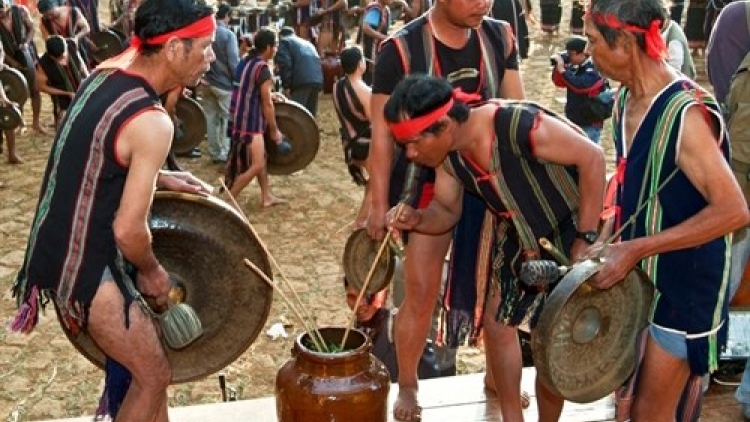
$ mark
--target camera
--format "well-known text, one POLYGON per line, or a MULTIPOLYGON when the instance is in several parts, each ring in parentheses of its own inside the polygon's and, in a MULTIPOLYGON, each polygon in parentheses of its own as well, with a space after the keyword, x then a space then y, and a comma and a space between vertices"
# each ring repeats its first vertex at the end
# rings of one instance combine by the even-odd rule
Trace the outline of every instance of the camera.
MULTIPOLYGON (((563 51, 558 53, 555 55, 559 55, 562 59, 564 64, 567 65, 570 63, 570 57, 567 51, 563 51)), ((554 54, 551 58, 550 56, 550 62, 551 66, 557 66, 557 62, 554 58, 554 54)))

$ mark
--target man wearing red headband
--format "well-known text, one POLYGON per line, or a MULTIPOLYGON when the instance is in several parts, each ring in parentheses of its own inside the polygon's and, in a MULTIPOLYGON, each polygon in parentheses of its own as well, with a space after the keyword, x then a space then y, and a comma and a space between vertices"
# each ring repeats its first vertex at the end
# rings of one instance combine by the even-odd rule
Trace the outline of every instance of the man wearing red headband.
MULTIPOLYGON (((384 115, 396 143, 403 148, 409 160, 436 170, 435 193, 428 207, 417 209, 403 203, 389 212, 387 221, 391 229, 434 235, 449 231, 461 219, 464 191, 477 196, 487 205, 491 219, 491 261, 494 265, 484 289, 477 288, 477 301, 483 303, 484 329, 498 331, 502 325, 512 333, 523 322, 528 321, 533 330, 548 288, 522 285, 518 275, 522 263, 530 259, 551 259, 547 252, 540 248, 538 238, 546 237, 574 260, 579 259, 595 239, 605 185, 605 160, 601 148, 587 139, 585 133, 564 119, 534 103, 493 100, 471 109, 455 93, 447 81, 427 75, 411 75, 398 84, 385 106, 384 115)), ((539 407, 539 420, 545 422, 558 421, 563 400, 537 382, 537 400, 539 407)), ((505 371, 516 375, 516 385, 506 387, 519 389, 521 362, 501 362, 505 371)), ((503 421, 519 422, 524 420, 519 408, 514 412, 503 412, 503 421)), ((502 356, 492 349, 498 344, 487 343, 487 351, 495 360, 502 356)))
POLYGON ((657 289, 637 374, 620 393, 618 420, 628 419, 628 403, 632 403, 632 421, 653 421, 696 420, 702 375, 716 369, 720 350, 727 333, 727 291, 730 260, 731 232, 748 224, 749 216, 747 204, 728 164, 729 147, 719 106, 707 91, 675 70, 664 60, 666 47, 658 31, 666 17, 663 3, 659 0, 592 0, 586 19, 589 53, 602 74, 622 83, 613 114, 613 137, 618 159, 615 215, 617 226, 626 225, 619 242, 608 246, 602 251, 605 264, 591 282, 603 290, 621 281, 632 268, 638 266, 648 274, 657 289))
MULTIPOLYGON (((488 0, 438 0, 426 13, 410 22, 382 43, 375 63, 371 105, 372 136, 370 148, 372 202, 367 225, 368 235, 380 240, 385 234, 385 212, 399 201, 425 205, 430 202, 434 176, 433 169, 410 164, 405 155, 393 145, 383 118, 382 109, 395 85, 407 74, 421 72, 448 78, 455 87, 484 98, 524 98, 515 39, 509 24, 488 17, 492 2, 488 0)), ((472 302, 460 299, 470 297, 476 283, 485 284, 490 262, 479 258, 476 251, 482 248, 485 208, 482 201, 466 194, 463 217, 453 233, 430 236, 417 233, 409 237, 406 246, 405 277, 405 297, 396 320, 395 332, 399 364, 399 393, 393 409, 396 420, 417 420, 420 414, 417 398, 418 381, 417 367, 430 326, 434 305, 439 299, 443 262, 452 239, 456 242, 452 249, 449 285, 467 295, 451 294, 447 319, 444 341, 451 349, 468 340, 472 344, 476 343, 482 324, 472 302)), ((487 356, 488 367, 485 385, 498 393, 504 420, 522 412, 521 390, 511 374, 500 367, 500 362, 511 361, 521 363, 521 351, 517 334, 513 329, 501 333, 485 331, 485 341, 500 345, 487 356)))
POLYGON ((14 286, 20 309, 11 326, 13 331, 29 333, 38 322, 39 309, 53 299, 66 329, 75 335, 85 330, 107 356, 107 385, 98 414, 109 414, 119 422, 167 421, 167 390, 171 377, 171 370, 153 320, 136 301, 128 286, 134 284, 143 295, 152 298, 158 308, 166 305, 169 286, 167 273, 152 252, 148 215, 155 188, 206 194, 206 186, 190 174, 161 171, 173 136, 173 124, 160 103, 159 95, 177 85, 195 85, 215 58, 211 47, 215 26, 212 7, 199 0, 145 0, 136 12, 132 51, 107 67, 98 69, 83 82, 72 102, 52 146, 28 243, 25 259, 14 286))

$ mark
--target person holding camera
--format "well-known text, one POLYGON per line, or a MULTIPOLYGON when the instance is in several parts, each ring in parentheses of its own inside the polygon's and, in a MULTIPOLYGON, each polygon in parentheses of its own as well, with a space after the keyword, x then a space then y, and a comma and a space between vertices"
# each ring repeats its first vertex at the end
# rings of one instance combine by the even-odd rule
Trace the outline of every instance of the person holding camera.
POLYGON ((566 117, 574 123, 581 127, 592 141, 599 144, 603 120, 600 114, 591 111, 590 99, 595 97, 601 92, 607 88, 607 81, 597 70, 589 56, 585 51, 587 42, 586 38, 579 36, 575 36, 566 40, 565 51, 553 55, 550 59, 552 67, 552 79, 555 85, 567 89, 565 112, 566 117))

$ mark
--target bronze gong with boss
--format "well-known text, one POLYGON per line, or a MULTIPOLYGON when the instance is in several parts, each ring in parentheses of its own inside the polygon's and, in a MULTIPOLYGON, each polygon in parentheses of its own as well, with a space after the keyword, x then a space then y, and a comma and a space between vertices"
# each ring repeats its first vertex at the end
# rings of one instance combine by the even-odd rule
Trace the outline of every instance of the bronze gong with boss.
POLYGON ((546 299, 532 337, 533 356, 538 378, 547 388, 570 401, 580 403, 589 403, 609 395, 624 383, 635 369, 637 338, 648 323, 648 318, 654 293, 652 282, 644 272, 637 268, 630 271, 623 281, 608 289, 598 289, 586 283, 603 266, 599 260, 592 259, 577 263, 569 268, 561 267, 562 278, 546 299))
MULTIPOLYGON (((270 174, 277 175, 289 175, 305 168, 314 160, 320 146, 320 138, 318 126, 314 118, 302 105, 290 100, 274 103, 276 122, 283 137, 291 146, 291 150, 285 153, 279 152, 270 138, 268 133, 265 134, 265 140, 267 159, 267 169, 270 174)), ((175 136, 172 143, 171 151, 176 154, 187 153, 200 144, 205 138, 207 130, 207 124, 203 110, 198 101, 183 96, 176 102, 176 115, 179 127, 175 131, 175 136)))
MULTIPOLYGON (((593 402, 610 394, 623 384, 631 375, 635 367, 637 338, 647 325, 654 294, 653 283, 642 270, 635 268, 628 273, 624 280, 609 289, 603 290, 592 287, 587 282, 600 268, 602 263, 594 259, 578 263, 569 268, 559 266, 560 272, 565 274, 548 297, 538 321, 532 342, 534 361, 538 377, 548 388, 570 401, 581 403, 593 402)), ((720 355, 721 360, 748 359, 748 339, 741 334, 748 321, 747 315, 750 310, 750 266, 746 266, 739 287, 729 305, 729 328, 727 347, 720 355)))
MULTIPOLYGON (((203 378, 222 369, 244 353, 260 333, 270 312, 273 295, 272 288, 257 275, 247 270, 243 264, 244 259, 249 259, 270 278, 272 274, 268 256, 260 240, 244 218, 224 201, 215 197, 162 191, 156 193, 149 218, 149 225, 152 235, 154 253, 170 275, 170 288, 169 297, 171 304, 187 304, 194 310, 202 326, 202 335, 181 349, 165 348, 172 370, 172 383, 181 383, 203 378)), ((74 335, 61 324, 70 341, 86 358, 99 367, 104 367, 105 355, 85 332, 74 335)))
POLYGON ((19 127, 23 124, 23 120, 21 110, 26 102, 30 97, 30 92, 26 78, 22 72, 17 69, 6 65, 0 72, 0 82, 10 102, 6 103, 0 104, 0 129, 5 130, 13 130, 19 127))

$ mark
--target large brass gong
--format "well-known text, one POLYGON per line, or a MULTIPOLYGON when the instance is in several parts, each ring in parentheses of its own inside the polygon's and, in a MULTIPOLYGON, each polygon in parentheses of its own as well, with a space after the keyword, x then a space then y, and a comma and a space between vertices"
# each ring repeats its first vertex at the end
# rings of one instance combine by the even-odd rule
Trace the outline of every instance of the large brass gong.
MULTIPOLYGON (((189 304, 196 310, 203 327, 203 335, 188 346, 179 350, 166 349, 173 373, 171 383, 180 383, 199 379, 220 370, 244 353, 261 331, 269 314, 272 301, 272 288, 244 266, 243 259, 247 257, 272 278, 268 257, 249 227, 235 210, 218 198, 170 192, 157 192, 152 208, 149 223, 153 238, 154 253, 174 281, 170 297, 189 304)), ((99 367, 103 367, 105 359, 102 352, 87 334, 83 333, 76 337, 65 331, 69 338, 81 353, 99 367)))
POLYGON ((592 287, 585 282, 599 270, 601 265, 599 261, 588 260, 577 264, 565 275, 547 299, 534 332, 532 344, 537 375, 546 386, 569 401, 584 403, 595 401, 611 393, 624 382, 633 371, 635 363, 635 346, 637 337, 647 323, 654 292, 652 283, 641 269, 633 269, 624 280, 609 289, 603 290, 592 287))
POLYGON ((275 114, 278 127, 283 136, 291 145, 291 151, 285 154, 279 153, 275 145, 270 139, 266 132, 265 142, 267 157, 267 169, 270 174, 279 175, 288 175, 303 169, 313 161, 319 149, 320 141, 318 127, 312 115, 301 105, 293 101, 287 101, 275 103, 275 114))
POLYGON ((205 139, 207 132, 207 121, 202 107, 196 100, 181 95, 175 106, 175 113, 177 118, 174 135, 171 147, 171 151, 176 154, 184 154, 189 152, 199 145, 205 139))
MULTIPOLYGON (((370 238, 365 229, 361 228, 352 232, 346 243, 342 259, 343 270, 349 284, 359 290, 363 287, 372 268, 379 251, 381 243, 370 238)), ((370 295, 378 292, 388 286, 392 279, 394 274, 396 258, 389 244, 380 257, 367 286, 366 294, 370 295)))
POLYGON ((109 30, 104 30, 102 31, 96 31, 89 34, 90 39, 96 46, 96 51, 92 54, 95 60, 100 63, 123 52, 125 48, 123 44, 123 39, 115 31, 109 30))
POLYGON ((30 95, 28 84, 25 76, 18 70, 9 66, 5 66, 0 72, 0 82, 2 84, 8 99, 22 107, 28 99, 30 95))

